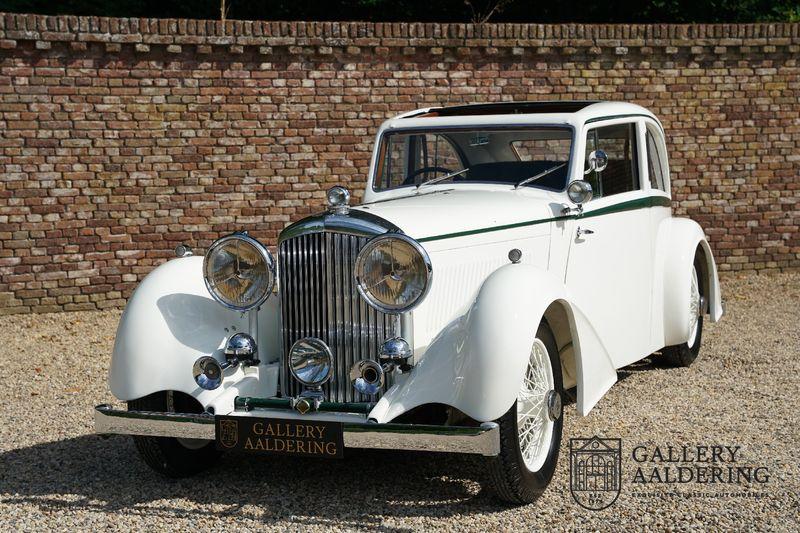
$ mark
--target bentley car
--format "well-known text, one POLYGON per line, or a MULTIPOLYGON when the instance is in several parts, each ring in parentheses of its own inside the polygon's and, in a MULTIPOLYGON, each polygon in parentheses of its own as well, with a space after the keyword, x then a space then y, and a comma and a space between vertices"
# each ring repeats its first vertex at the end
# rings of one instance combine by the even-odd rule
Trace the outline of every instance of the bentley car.
POLYGON ((214 241, 202 257, 179 245, 175 257, 150 272, 131 296, 119 323, 109 374, 110 393, 128 406, 125 411, 104 403, 94 410, 98 434, 130 434, 144 462, 167 477, 189 476, 214 465, 222 452, 336 458, 359 448, 418 450, 470 454, 485 466, 497 497, 513 503, 531 502, 546 488, 554 473, 562 436, 564 399, 574 400, 578 413, 586 416, 617 379, 617 370, 652 355, 672 365, 690 366, 700 350, 704 317, 717 322, 723 313, 715 261, 701 226, 689 219, 672 217, 670 175, 664 129, 652 112, 629 103, 568 101, 483 104, 420 109, 386 121, 378 131, 362 204, 351 206, 349 190, 338 185, 327 191, 327 209, 283 229, 274 254, 245 228, 214 241))

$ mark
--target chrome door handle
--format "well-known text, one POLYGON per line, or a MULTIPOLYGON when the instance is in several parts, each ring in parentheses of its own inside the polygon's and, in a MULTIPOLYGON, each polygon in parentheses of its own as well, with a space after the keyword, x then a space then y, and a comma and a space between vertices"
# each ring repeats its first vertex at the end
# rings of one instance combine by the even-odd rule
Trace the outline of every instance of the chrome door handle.
POLYGON ((584 229, 579 226, 577 230, 576 238, 580 238, 583 235, 590 235, 595 233, 593 230, 589 229, 584 229))

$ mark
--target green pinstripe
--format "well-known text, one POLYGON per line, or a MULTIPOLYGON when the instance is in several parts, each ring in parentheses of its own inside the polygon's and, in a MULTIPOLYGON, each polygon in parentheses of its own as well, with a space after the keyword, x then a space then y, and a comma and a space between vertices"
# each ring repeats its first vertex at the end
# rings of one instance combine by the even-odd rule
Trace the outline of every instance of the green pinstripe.
POLYGON ((562 220, 590 218, 607 214, 629 211, 653 207, 671 207, 671 200, 662 196, 649 196, 609 206, 580 214, 560 216, 544 219, 540 219, 484 228, 426 237, 418 239, 418 242, 427 242, 498 231, 555 222, 562 220))

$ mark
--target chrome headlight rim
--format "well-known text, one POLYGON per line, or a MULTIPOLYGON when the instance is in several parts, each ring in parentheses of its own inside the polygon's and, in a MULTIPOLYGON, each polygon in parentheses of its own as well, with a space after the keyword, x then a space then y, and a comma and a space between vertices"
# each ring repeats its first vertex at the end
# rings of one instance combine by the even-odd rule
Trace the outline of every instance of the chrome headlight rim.
POLYGON ((259 308, 270 296, 274 289, 277 277, 276 263, 272 255, 263 243, 248 235, 246 232, 236 232, 220 238, 213 242, 204 256, 203 263, 203 274, 204 282, 209 293, 213 299, 226 308, 236 311, 245 312, 259 308), (208 263, 212 253, 222 246, 233 240, 241 240, 252 246, 259 254, 266 265, 269 273, 266 289, 261 297, 254 302, 246 306, 237 306, 225 301, 216 293, 214 285, 210 280, 207 274, 208 263))
POLYGON ((360 295, 365 299, 368 304, 377 310, 386 314, 401 314, 411 311, 424 301, 430 289, 432 281, 432 263, 426 250, 419 242, 403 233, 390 232, 376 236, 366 243, 359 252, 354 267, 354 272, 356 280, 356 287, 360 295), (408 244, 420 255, 425 267, 425 287, 421 293, 413 302, 401 307, 390 307, 375 298, 369 291, 365 290, 362 286, 366 265, 366 258, 374 247, 384 240, 394 239, 403 241, 408 244))

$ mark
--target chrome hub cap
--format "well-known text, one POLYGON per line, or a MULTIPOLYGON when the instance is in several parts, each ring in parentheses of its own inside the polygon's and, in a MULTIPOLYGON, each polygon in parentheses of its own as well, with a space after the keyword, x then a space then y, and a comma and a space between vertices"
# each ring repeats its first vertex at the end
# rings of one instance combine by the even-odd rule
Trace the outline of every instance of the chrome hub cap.
POLYGON ((560 418, 562 411, 562 404, 560 394, 554 390, 550 390, 547 394, 546 398, 548 418, 552 421, 558 420, 560 418))
POLYGON ((554 389, 553 373, 547 349, 541 339, 534 339, 525 376, 517 398, 517 425, 520 450, 527 469, 532 472, 540 470, 546 460, 552 439, 554 422, 561 414, 561 397, 554 389))
POLYGON ((693 267, 692 273, 689 306, 689 334, 688 344, 690 347, 695 344, 698 331, 698 326, 701 309, 701 298, 699 288, 698 278, 696 268, 693 267))

